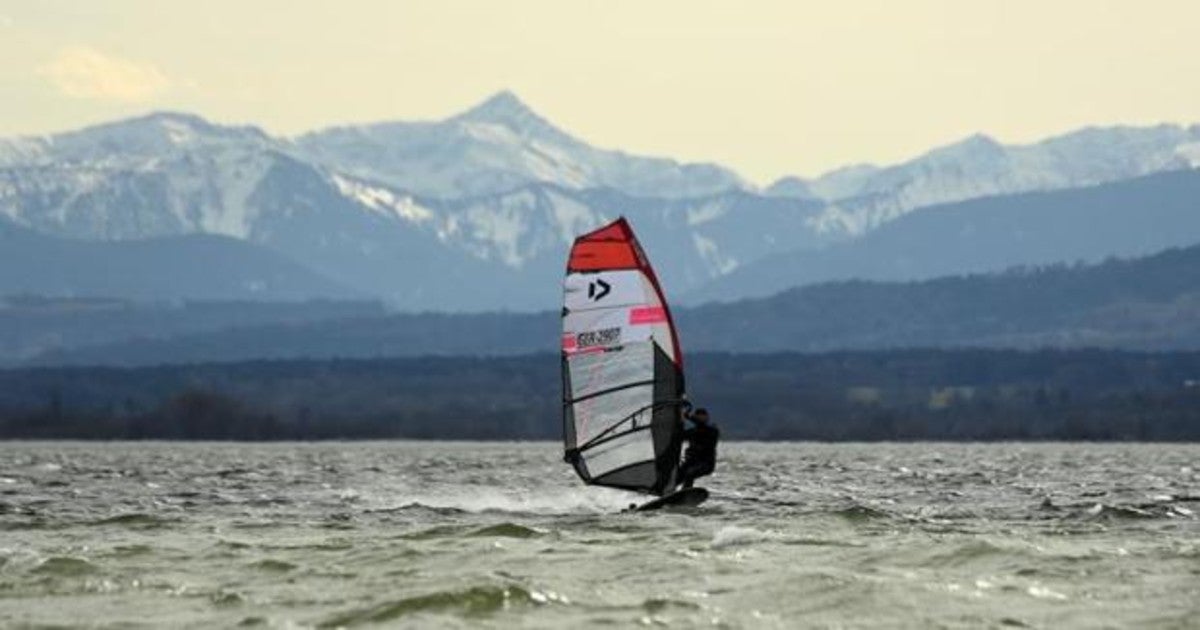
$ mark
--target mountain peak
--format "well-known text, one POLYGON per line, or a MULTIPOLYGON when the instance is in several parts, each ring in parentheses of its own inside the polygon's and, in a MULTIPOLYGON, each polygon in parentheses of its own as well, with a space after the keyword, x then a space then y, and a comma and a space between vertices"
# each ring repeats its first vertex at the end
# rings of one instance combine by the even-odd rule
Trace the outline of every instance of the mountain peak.
POLYGON ((561 136, 565 139, 566 135, 532 109, 515 94, 508 90, 501 90, 479 104, 457 116, 453 120, 472 123, 482 123, 502 125, 520 133, 561 136))
POLYGON ((777 180, 764 191, 767 196, 790 197, 804 199, 811 199, 816 198, 816 194, 812 190, 808 182, 798 177, 792 176, 787 176, 777 180))
POLYGON ((80 134, 111 133, 115 131, 133 129, 188 129, 199 132, 204 132, 217 127, 200 116, 191 113, 162 110, 82 128, 82 129, 65 133, 70 134, 80 134))
POLYGON ((141 116, 130 119, 131 122, 142 121, 164 123, 172 123, 185 124, 200 127, 206 127, 213 126, 207 120, 196 114, 186 112, 167 110, 157 110, 141 116))
POLYGON ((952 160, 973 159, 990 159, 1001 158, 1006 155, 1006 148, 995 139, 983 133, 975 133, 957 142, 933 149, 922 156, 913 160, 907 164, 914 164, 927 159, 948 159, 952 160))
POLYGON ((256 125, 226 124, 213 122, 201 116, 187 112, 167 111, 157 111, 132 121, 143 121, 156 123, 164 129, 177 131, 186 130, 200 135, 230 137, 252 137, 259 140, 270 140, 268 134, 256 125))
POLYGON ((509 90, 501 90, 459 116, 465 118, 484 120, 491 120, 515 117, 536 116, 535 112, 514 93, 509 90))
POLYGON ((57 135, 57 141, 85 141, 89 139, 107 139, 121 143, 126 149, 141 145, 146 146, 182 145, 191 144, 204 139, 252 139, 256 141, 265 141, 269 139, 265 132, 254 126, 231 126, 216 124, 196 114, 172 111, 155 111, 142 115, 87 127, 82 129, 57 135))
POLYGON ((1004 146, 990 136, 981 132, 977 132, 951 145, 957 147, 975 149, 991 149, 1004 146))

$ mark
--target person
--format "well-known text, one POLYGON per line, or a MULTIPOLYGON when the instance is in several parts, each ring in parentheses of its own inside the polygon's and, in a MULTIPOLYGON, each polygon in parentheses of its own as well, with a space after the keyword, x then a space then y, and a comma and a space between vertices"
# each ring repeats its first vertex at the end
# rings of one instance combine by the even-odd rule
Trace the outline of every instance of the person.
POLYGON ((704 408, 698 408, 684 417, 694 425, 684 430, 681 438, 688 443, 680 469, 680 478, 683 489, 691 488, 695 479, 710 474, 714 471, 719 431, 715 424, 711 422, 708 411, 704 408))

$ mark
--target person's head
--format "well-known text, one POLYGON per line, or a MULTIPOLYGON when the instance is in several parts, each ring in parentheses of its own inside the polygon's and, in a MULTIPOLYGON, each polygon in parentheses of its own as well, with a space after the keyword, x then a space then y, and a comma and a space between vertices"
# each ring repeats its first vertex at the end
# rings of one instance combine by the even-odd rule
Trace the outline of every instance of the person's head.
POLYGON ((709 414, 706 408, 697 408, 692 412, 691 419, 696 422, 700 424, 706 424, 709 419, 709 414))

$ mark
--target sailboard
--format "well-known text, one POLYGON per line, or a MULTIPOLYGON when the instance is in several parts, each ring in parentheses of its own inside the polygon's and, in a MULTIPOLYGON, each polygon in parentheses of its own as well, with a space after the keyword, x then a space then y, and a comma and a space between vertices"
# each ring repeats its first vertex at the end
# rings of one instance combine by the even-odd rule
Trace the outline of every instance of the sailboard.
POLYGON ((685 395, 683 361, 676 329, 659 281, 627 220, 622 218, 577 238, 570 251, 564 285, 562 348, 563 418, 565 457, 585 483, 659 495, 671 494, 677 485, 685 395))
POLYGON ((683 489, 668 495, 662 496, 641 505, 631 505, 629 511, 649 511, 667 508, 688 508, 697 506, 704 502, 709 496, 708 489, 697 487, 683 489))

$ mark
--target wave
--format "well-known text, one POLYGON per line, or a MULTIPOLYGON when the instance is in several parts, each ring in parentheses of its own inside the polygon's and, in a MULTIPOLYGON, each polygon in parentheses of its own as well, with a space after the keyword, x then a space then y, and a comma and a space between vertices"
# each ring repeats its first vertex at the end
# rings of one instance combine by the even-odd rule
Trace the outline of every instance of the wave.
POLYGON ((117 545, 105 554, 115 558, 125 558, 139 556, 150 555, 154 553, 154 549, 151 546, 142 544, 133 544, 129 545, 117 545))
POLYGON ((892 515, 883 510, 862 505, 856 504, 845 508, 831 511, 830 513, 850 521, 861 521, 888 518, 892 515))
POLYGON ((373 606, 341 613, 319 623, 317 627, 330 628, 364 624, 378 624, 397 620, 410 615, 428 612, 455 612, 466 617, 481 617, 512 608, 533 605, 546 598, 535 598, 533 593, 521 587, 487 585, 458 590, 440 591, 386 602, 373 606))
POLYGON ((69 556, 51 556, 42 561, 33 569, 31 573, 61 577, 81 577, 99 572, 99 568, 86 559, 69 556))
POLYGON ((285 561, 273 559, 264 559, 250 564, 249 567, 255 569, 271 573, 284 573, 292 571, 298 568, 298 565, 285 561))
POLYGON ((215 606, 220 608, 229 607, 238 607, 247 604, 247 598, 243 595, 235 591, 222 590, 211 593, 208 597, 210 602, 215 606))
POLYGON ((549 531, 541 528, 525 526, 514 523, 505 522, 478 529, 469 533, 468 536, 473 537, 493 537, 516 538, 523 539, 540 537, 548 533, 549 531))
POLYGON ((665 612, 671 609, 694 610, 698 610, 701 608, 698 604, 689 601, 659 598, 654 598, 643 601, 641 606, 647 613, 656 614, 665 612))
POLYGON ((914 555, 919 557, 918 566, 930 568, 947 568, 965 566, 975 562, 995 557, 1009 557, 1028 556, 1027 552, 1020 549, 1003 547, 986 540, 975 540, 961 544, 952 545, 930 549, 923 549, 914 555))
POLYGON ((155 529, 169 526, 178 522, 178 519, 166 518, 138 512, 114 515, 93 521, 87 524, 98 526, 120 526, 135 529, 155 529))

